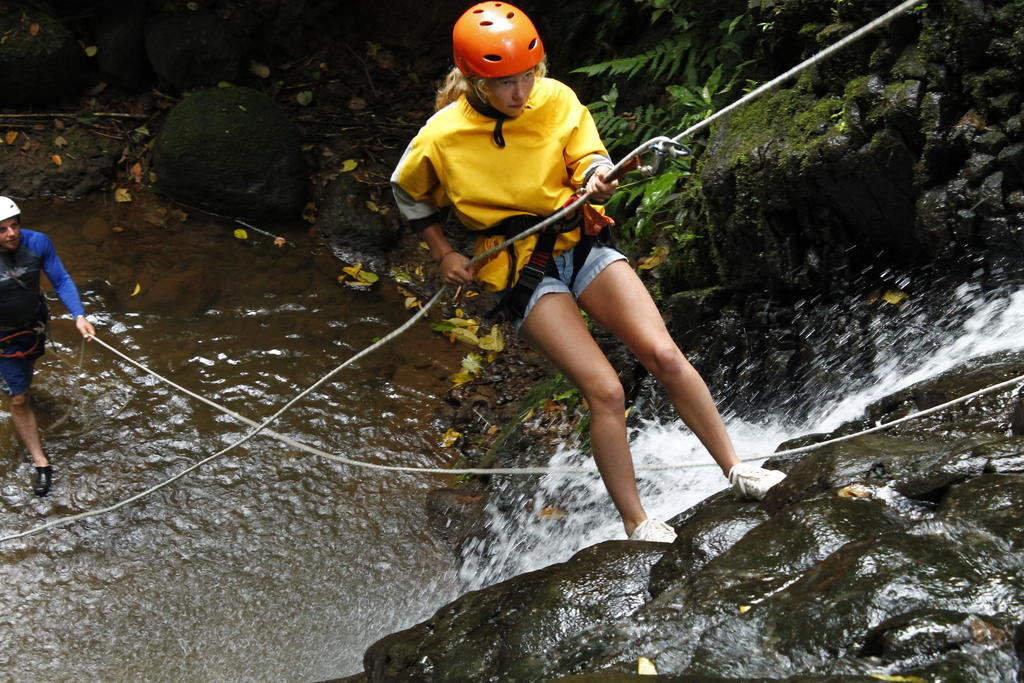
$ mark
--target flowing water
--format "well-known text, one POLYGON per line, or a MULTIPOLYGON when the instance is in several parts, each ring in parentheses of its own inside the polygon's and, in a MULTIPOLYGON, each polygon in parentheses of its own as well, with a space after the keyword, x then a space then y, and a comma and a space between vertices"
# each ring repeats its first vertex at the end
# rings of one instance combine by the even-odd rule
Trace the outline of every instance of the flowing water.
MULTIPOLYGON (((0 544, 0 673, 12 680, 317 680, 360 671, 362 651, 375 639, 424 619, 459 591, 454 557, 427 532, 423 493, 446 482, 438 477, 382 473, 330 462, 258 436, 169 486, 118 511, 0 544)), ((29 201, 23 205, 23 227, 48 232, 81 291, 102 339, 171 380, 253 419, 261 420, 344 360, 409 318, 401 295, 383 281, 370 292, 338 285, 341 268, 303 229, 286 233, 293 246, 279 247, 252 230, 248 240, 234 238, 232 224, 181 214, 170 207, 29 201)), ((187 466, 237 441, 249 428, 159 382, 93 343, 84 347, 68 318, 50 324, 56 346, 39 362, 35 386, 37 412, 56 477, 51 495, 36 499, 29 484, 33 468, 6 418, 0 436, 7 453, 0 468, 0 536, 21 532, 56 518, 113 504, 182 471, 187 466)), ((296 405, 271 428, 334 454, 377 463, 438 467, 446 465, 454 453, 438 446, 443 426, 432 420, 460 356, 423 323, 339 375, 296 405)))
MULTIPOLYGON (((11 680, 316 680, 360 671, 364 647, 382 635, 413 625, 466 590, 565 559, 584 546, 624 535, 597 476, 495 477, 490 514, 492 537, 457 562, 428 532, 422 496, 445 482, 428 476, 387 474, 325 461, 259 436, 153 495, 114 512, 0 545, 0 670, 11 680)), ((293 245, 278 247, 254 232, 247 241, 232 237, 233 225, 192 216, 186 221, 169 207, 27 201, 24 226, 46 230, 78 283, 102 338, 170 379, 259 421, 361 348, 407 319, 402 295, 384 282, 368 293, 337 284, 340 265, 300 231, 287 233, 293 245)), ((238 440, 249 428, 172 390, 93 344, 83 350, 66 318, 51 325, 57 346, 38 366, 35 402, 57 478, 53 493, 42 500, 31 495, 29 461, 6 420, 0 435, 9 455, 0 471, 0 536, 31 529, 48 520, 116 503, 238 440)), ((271 428, 332 453, 370 462, 443 467, 454 455, 438 444, 445 425, 433 418, 461 354, 419 324, 399 341, 371 355, 298 403, 271 428)), ((877 398, 975 356, 1023 345, 1024 293, 963 287, 950 299, 948 322, 935 325, 936 316, 879 326, 873 372, 851 387, 807 387, 818 399, 811 410, 780 410, 770 421, 750 422, 740 414, 725 415, 737 447, 746 457, 764 456, 789 437, 836 428, 877 398)), ((681 425, 646 421, 630 432, 637 463, 684 463, 693 468, 640 476, 641 492, 650 515, 668 519, 726 485, 710 458, 681 425)), ((551 464, 588 464, 586 455, 567 442, 551 456, 551 464)))
MULTIPOLYGON (((824 340, 836 349, 823 361, 846 373, 850 381, 841 386, 820 386, 810 380, 805 392, 809 405, 781 401, 771 420, 754 422, 734 413, 724 415, 733 442, 743 458, 766 457, 785 441, 802 435, 832 431, 849 420, 862 418, 867 405, 902 388, 949 370, 968 360, 996 352, 1024 348, 1024 293, 1017 284, 996 288, 966 285, 955 288, 938 309, 909 306, 907 315, 877 319, 867 338, 875 350, 869 374, 856 374, 852 368, 856 351, 835 340, 824 340)), ((469 587, 477 588, 566 559, 584 547, 605 540, 626 537, 598 476, 552 474, 544 476, 536 487, 507 477, 491 484, 494 491, 488 509, 491 537, 469 548, 459 574, 469 587)), ((638 473, 640 493, 649 516, 667 520, 727 486, 727 482, 698 441, 681 423, 646 421, 630 433, 634 460, 637 465, 683 464, 687 469, 638 473)), ((569 444, 559 447, 551 459, 551 465, 584 465, 590 457, 569 444)), ((812 325, 804 333, 815 334, 812 325)))

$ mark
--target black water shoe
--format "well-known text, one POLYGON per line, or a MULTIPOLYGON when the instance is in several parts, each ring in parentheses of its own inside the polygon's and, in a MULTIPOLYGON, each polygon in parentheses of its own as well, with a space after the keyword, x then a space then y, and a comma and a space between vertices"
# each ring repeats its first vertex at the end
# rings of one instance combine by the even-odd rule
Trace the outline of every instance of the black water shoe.
POLYGON ((46 496, 50 490, 52 479, 52 466, 48 465, 43 467, 36 466, 36 474, 34 487, 34 491, 37 496, 46 496))

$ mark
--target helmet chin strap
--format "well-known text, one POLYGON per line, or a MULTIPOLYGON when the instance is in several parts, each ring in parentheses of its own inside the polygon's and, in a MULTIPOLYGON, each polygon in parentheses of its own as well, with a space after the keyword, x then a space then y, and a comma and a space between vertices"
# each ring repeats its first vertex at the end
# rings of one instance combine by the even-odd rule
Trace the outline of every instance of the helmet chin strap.
POLYGON ((502 130, 503 122, 510 117, 497 109, 487 101, 473 95, 474 94, 467 94, 467 100, 473 108, 479 113, 487 117, 496 119, 496 121, 492 136, 495 143, 499 148, 504 148, 506 145, 502 130))

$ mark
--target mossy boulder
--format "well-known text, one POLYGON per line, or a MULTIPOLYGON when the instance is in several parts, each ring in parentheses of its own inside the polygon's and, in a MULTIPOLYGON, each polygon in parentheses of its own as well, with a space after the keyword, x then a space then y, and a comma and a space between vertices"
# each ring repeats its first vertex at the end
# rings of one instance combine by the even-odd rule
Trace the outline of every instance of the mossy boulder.
POLYGON ((0 18, 0 106, 19 106, 55 103, 65 98, 77 95, 89 84, 90 68, 84 51, 72 33, 52 16, 39 10, 14 10, 0 18))
POLYGON ((158 188, 177 202, 222 215, 255 218, 297 216, 305 202, 308 189, 307 171, 301 155, 300 135, 291 120, 269 97, 254 90, 239 86, 198 91, 188 96, 172 110, 156 139, 153 156, 158 188))
MULTIPOLYGON (((710 225, 709 233, 723 280, 737 287, 771 286, 792 289, 826 286, 837 274, 877 258, 880 251, 896 261, 910 264, 931 255, 913 230, 915 188, 911 178, 916 157, 902 136, 887 127, 869 136, 849 123, 844 99, 837 97, 815 97, 800 88, 777 91, 739 110, 717 129, 703 158, 702 180, 710 225)), ((883 90, 876 97, 896 102, 883 114, 905 125, 898 112, 915 107, 916 90, 910 86, 883 90)))
POLYGON ((242 61, 242 51, 240 42, 225 23, 215 15, 203 12, 186 12, 177 14, 159 16, 150 21, 145 32, 145 51, 160 81, 167 87, 179 90, 213 85, 223 81, 234 81, 240 73, 242 61))

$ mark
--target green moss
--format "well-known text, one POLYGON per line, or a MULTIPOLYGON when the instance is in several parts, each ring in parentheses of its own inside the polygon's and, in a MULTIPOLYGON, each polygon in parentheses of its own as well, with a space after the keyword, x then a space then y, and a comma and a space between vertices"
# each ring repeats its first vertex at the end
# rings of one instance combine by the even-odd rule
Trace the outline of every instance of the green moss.
POLYGON ((837 97, 815 98, 794 88, 776 92, 751 103, 732 116, 727 123, 729 137, 727 158, 729 165, 735 166, 747 163, 751 154, 760 147, 769 143, 780 143, 785 145, 789 154, 803 156, 820 145, 827 137, 842 133, 840 123, 843 119, 844 101, 837 97))

